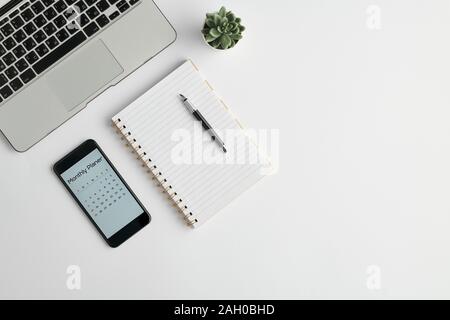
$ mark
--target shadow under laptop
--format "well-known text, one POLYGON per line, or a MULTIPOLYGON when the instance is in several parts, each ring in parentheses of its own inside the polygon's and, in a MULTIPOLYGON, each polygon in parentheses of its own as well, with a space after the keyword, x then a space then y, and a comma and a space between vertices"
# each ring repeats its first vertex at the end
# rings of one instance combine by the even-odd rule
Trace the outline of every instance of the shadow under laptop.
POLYGON ((15 150, 4 134, 0 131, 0 139, 1 149, 2 149, 11 153, 15 153, 20 154, 19 152, 15 150))

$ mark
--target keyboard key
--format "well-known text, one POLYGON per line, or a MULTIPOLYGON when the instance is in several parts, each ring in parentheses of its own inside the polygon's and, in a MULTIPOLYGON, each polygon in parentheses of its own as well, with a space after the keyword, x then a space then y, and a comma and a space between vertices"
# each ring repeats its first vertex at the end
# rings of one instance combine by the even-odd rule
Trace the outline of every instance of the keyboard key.
POLYGON ((0 40, 1 42, 4 38, 4 37, 0 32, 0 40))
POLYGON ((17 58, 19 58, 23 56, 26 52, 26 51, 22 45, 19 45, 12 50, 12 51, 17 58))
POLYGON ((19 12, 19 10, 15 9, 17 10, 15 10, 9 14, 9 17, 12 18, 16 16, 19 12))
POLYGON ((6 64, 8 66, 15 62, 16 60, 15 56, 11 53, 6 54, 3 58, 3 60, 6 64))
POLYGON ((61 45, 51 52, 45 57, 37 62, 33 67, 34 71, 38 74, 42 73, 45 70, 52 65, 57 61, 75 48, 82 43, 87 39, 83 32, 78 32, 73 36, 63 43, 61 45))
POLYGON ((41 2, 36 2, 31 5, 31 8, 35 14, 38 14, 44 10, 45 8, 41 2))
POLYGON ((110 7, 109 3, 105 0, 101 0, 101 1, 97 3, 97 8, 98 8, 100 12, 102 12, 109 8, 110 7))
POLYGON ((33 35, 34 40, 38 43, 40 43, 46 39, 47 37, 43 31, 41 30, 38 31, 34 34, 33 35))
POLYGON ((75 0, 65 0, 66 4, 69 6, 75 3, 77 1, 75 0))
POLYGON ((14 39, 19 43, 25 39, 27 37, 25 33, 21 30, 17 31, 17 32, 13 34, 14 39))
POLYGON ((85 1, 89 7, 90 6, 94 4, 94 3, 98 1, 99 0, 85 0, 85 1))
POLYGON ((27 9, 21 13, 21 15, 23 19, 25 22, 29 21, 35 16, 33 12, 29 8, 27 9))
POLYGON ((57 14, 55 10, 52 8, 48 8, 50 9, 45 10, 43 13, 44 16, 49 20, 53 19, 57 14))
POLYGON ((129 3, 131 5, 133 5, 139 2, 139 0, 130 0, 129 3))
POLYGON ((20 72, 24 70, 28 67, 28 63, 23 58, 21 59, 15 63, 15 66, 19 71, 20 72))
POLYGON ((125 4, 120 7, 118 7, 119 11, 122 13, 131 7, 127 4, 125 4))
POLYGON ((59 0, 59 1, 55 3, 54 7, 58 13, 60 13, 66 9, 67 7, 66 3, 63 0, 59 0))
POLYGON ((96 22, 91 22, 90 24, 86 26, 83 30, 86 34, 89 37, 95 33, 99 30, 99 27, 94 23, 96 22))
POLYGON ((23 29, 27 35, 30 35, 34 33, 37 29, 33 22, 30 22, 26 24, 23 28, 23 29))
POLYGON ((8 17, 6 17, 1 20, 0 21, 0 26, 4 25, 5 23, 9 21, 8 17))
POLYGON ((0 86, 4 86, 8 81, 7 77, 3 74, 0 74, 0 86))
POLYGON ((24 23, 23 19, 19 16, 15 17, 15 18, 11 20, 11 25, 16 29, 17 29, 24 25, 24 23))
POLYGON ((27 39, 23 42, 23 46, 29 51, 35 47, 36 46, 36 42, 34 41, 32 37, 31 37, 27 39))
POLYGON ((103 14, 101 16, 96 19, 97 24, 102 28, 108 24, 109 23, 109 19, 103 14))
POLYGON ((110 16, 109 14, 109 19, 112 20, 113 20, 119 16, 120 15, 119 11, 117 11, 113 12, 110 16))
POLYGON ((19 80, 21 79, 17 78, 13 80, 10 83, 11 88, 15 91, 19 90, 23 85, 23 83, 19 80))
POLYGON ((59 44, 57 39, 53 36, 49 38, 45 41, 45 42, 47 46, 48 46, 50 50, 54 48, 59 44))
POLYGON ((63 16, 68 20, 72 20, 76 18, 79 14, 78 9, 75 7, 69 7, 63 12, 63 16))
POLYGON ((90 17, 88 18, 95 19, 100 13, 96 7, 92 7, 86 11, 86 14, 90 17))
POLYGON ((87 16, 86 14, 82 14, 80 17, 79 22, 80 26, 83 27, 87 25, 90 21, 90 20, 87 16))
POLYGON ((13 92, 11 88, 7 85, 3 87, 0 90, 0 95, 4 98, 2 99, 6 99, 13 94, 13 92))
POLYGON ((19 7, 20 10, 24 10, 26 8, 30 5, 30 2, 27 2, 23 4, 19 7))
POLYGON ((36 75, 32 69, 31 68, 27 70, 20 75, 21 80, 26 84, 27 83, 32 80, 32 79, 36 77, 36 75))
POLYGON ((38 55, 33 51, 29 53, 25 56, 25 58, 28 62, 29 64, 33 64, 35 62, 39 59, 38 55))
POLYGON ((13 27, 8 23, 4 25, 0 28, 0 29, 4 36, 6 37, 13 33, 14 31, 13 27))
POLYGON ((69 36, 68 32, 64 29, 62 29, 58 31, 55 35, 57 39, 61 42, 65 41, 69 36))
POLYGON ((14 66, 12 66, 5 70, 5 72, 6 76, 10 79, 12 79, 16 76, 17 76, 18 73, 14 66))
POLYGON ((46 24, 47 22, 47 21, 44 17, 43 15, 39 15, 33 20, 37 27, 39 28, 46 24))
POLYGON ((65 26, 67 21, 64 17, 65 16, 61 15, 59 16, 53 20, 53 22, 56 26, 57 28, 61 28, 65 26))
POLYGON ((57 30, 55 26, 51 21, 50 23, 49 23, 43 27, 43 31, 49 36, 53 34, 57 30))
POLYGON ((7 38, 4 42, 3 40, 3 44, 7 50, 9 50, 13 48, 16 44, 16 43, 12 37, 7 38))
POLYGON ((0 46, 0 56, 1 56, 6 53, 6 52, 5 48, 1 45, 0 46))
POLYGON ((69 22, 66 28, 69 33, 72 34, 73 34, 79 31, 80 29, 79 25, 74 21, 70 21, 72 22, 69 22))
POLYGON ((2 62, 0 60, 0 71, 3 71, 6 67, 6 65, 2 62))
POLYGON ((124 0, 123 0, 118 3, 117 4, 117 8, 118 8, 120 12, 124 12, 125 11, 130 7, 126 1, 124 0))
POLYGON ((74 5, 76 6, 79 13, 80 13, 84 12, 87 8, 87 6, 84 1, 81 0, 79 1, 74 5))
POLYGON ((46 48, 45 44, 42 44, 35 49, 35 50, 38 54, 41 57, 48 53, 49 51, 47 47, 46 48))
POLYGON ((47 7, 54 3, 56 1, 54 0, 42 0, 43 4, 47 7))

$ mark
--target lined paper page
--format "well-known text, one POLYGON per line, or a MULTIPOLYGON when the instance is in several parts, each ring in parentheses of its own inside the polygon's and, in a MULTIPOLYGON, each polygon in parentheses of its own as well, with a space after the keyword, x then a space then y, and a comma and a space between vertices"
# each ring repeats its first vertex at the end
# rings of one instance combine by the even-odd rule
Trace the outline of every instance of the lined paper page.
POLYGON ((121 123, 136 141, 135 146, 139 145, 151 160, 149 167, 158 173, 158 179, 165 179, 177 194, 175 198, 179 207, 193 214, 192 218, 198 221, 194 226, 200 225, 228 204, 239 195, 262 178, 262 167, 268 163, 255 160, 258 151, 256 145, 251 142, 240 126, 198 71, 191 61, 187 61, 177 69, 114 117, 113 121, 120 119, 121 123), (187 110, 180 99, 179 94, 185 95, 195 107, 199 110, 218 133, 229 149, 227 153, 223 152, 218 144, 211 140, 210 136, 187 110))

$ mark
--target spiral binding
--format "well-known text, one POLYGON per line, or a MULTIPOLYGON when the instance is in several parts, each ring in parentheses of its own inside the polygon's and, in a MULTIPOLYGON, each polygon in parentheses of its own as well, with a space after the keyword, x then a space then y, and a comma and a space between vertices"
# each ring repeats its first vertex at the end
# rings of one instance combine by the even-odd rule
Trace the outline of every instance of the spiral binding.
POLYGON ((121 135, 121 139, 127 139, 127 146, 129 146, 133 149, 132 152, 137 154, 137 159, 142 162, 142 167, 146 167, 148 168, 147 172, 153 175, 152 179, 157 181, 158 186, 163 189, 163 193, 167 193, 168 197, 177 208, 180 213, 182 214, 184 219, 189 226, 193 226, 199 221, 193 217, 193 213, 188 210, 188 206, 184 204, 183 200, 179 197, 177 193, 173 188, 168 181, 164 176, 160 170, 159 172, 157 165, 153 164, 152 160, 148 155, 146 151, 142 150, 142 147, 135 138, 133 138, 131 133, 126 126, 122 122, 120 118, 116 119, 118 120, 113 121, 113 125, 115 125, 118 133, 121 135))

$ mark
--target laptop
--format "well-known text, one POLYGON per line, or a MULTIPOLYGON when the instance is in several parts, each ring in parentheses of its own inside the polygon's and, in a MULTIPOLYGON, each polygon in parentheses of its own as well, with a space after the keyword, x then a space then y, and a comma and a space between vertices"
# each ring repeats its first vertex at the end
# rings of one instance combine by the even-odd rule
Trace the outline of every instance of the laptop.
POLYGON ((109 87, 114 85, 175 41, 177 33, 153 1, 149 0, 0 0, 0 129, 15 150, 21 152, 26 151, 86 106, 88 102, 109 87))

